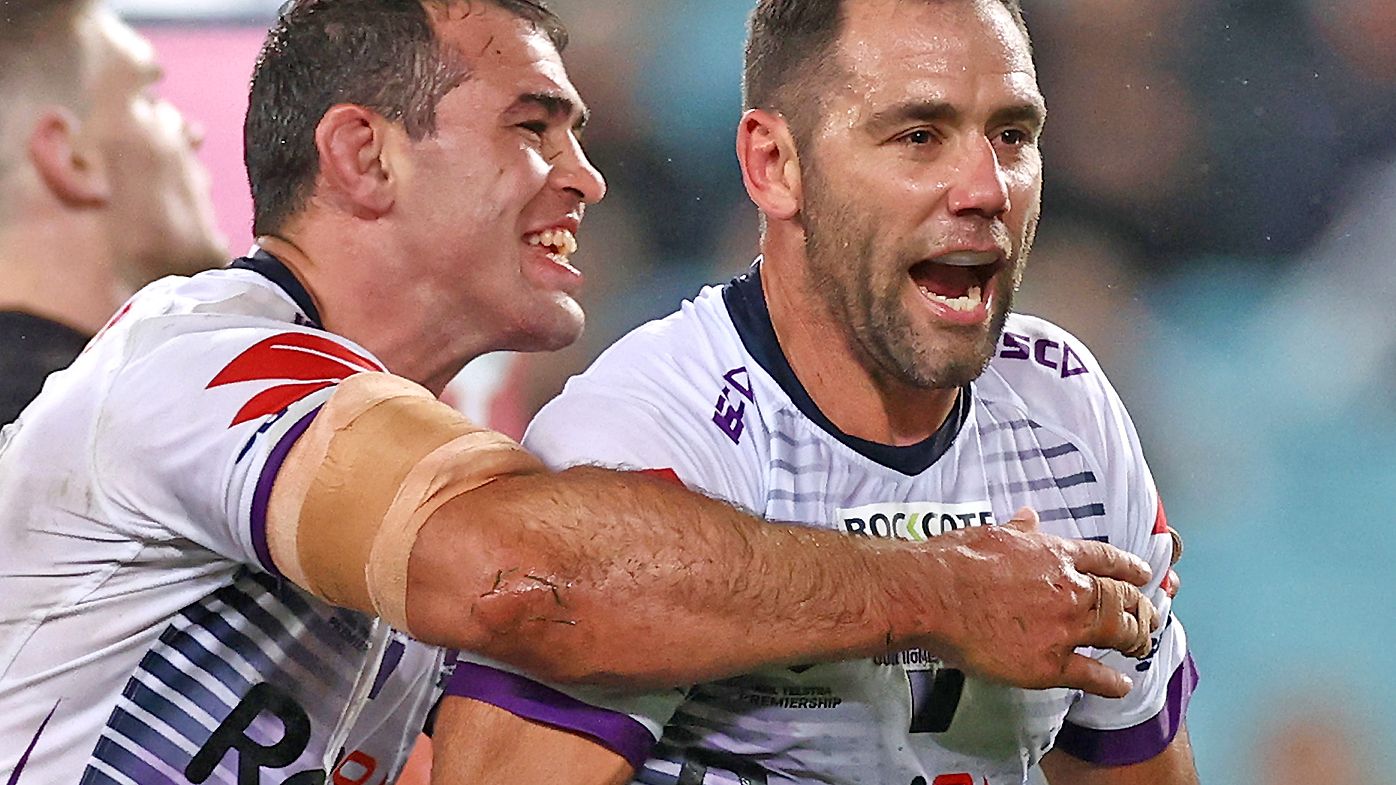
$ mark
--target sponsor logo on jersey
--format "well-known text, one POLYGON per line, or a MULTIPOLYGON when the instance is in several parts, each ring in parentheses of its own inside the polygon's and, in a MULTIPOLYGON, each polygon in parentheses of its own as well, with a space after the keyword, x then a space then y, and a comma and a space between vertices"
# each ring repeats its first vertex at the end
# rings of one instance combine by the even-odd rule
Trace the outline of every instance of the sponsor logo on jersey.
POLYGON ((913 541, 925 541, 940 534, 975 526, 996 525, 989 501, 955 503, 918 502, 904 503, 881 503, 837 510, 838 518, 847 532, 852 535, 913 541))
POLYGON ((224 368, 208 385, 208 389, 236 383, 254 381, 283 381, 287 382, 262 390, 251 398, 236 414, 229 427, 278 413, 302 398, 335 385, 356 373, 386 370, 380 364, 326 337, 307 333, 285 333, 264 340, 244 351, 224 368))
POLYGON ((828 709, 837 708, 844 700, 829 687, 821 685, 799 686, 762 686, 745 691, 741 698, 745 703, 758 708, 773 708, 797 710, 828 709))
POLYGON ((1059 372, 1062 379, 1089 373, 1080 356, 1069 343, 1056 341, 1045 337, 1032 337, 1005 331, 1001 338, 1002 348, 998 356, 1007 360, 1031 361, 1045 368, 1059 372))
POLYGON ((756 403, 749 373, 744 366, 729 371, 722 377, 725 384, 718 396, 712 421, 735 444, 739 444, 746 427, 745 418, 745 410, 747 402, 756 403))

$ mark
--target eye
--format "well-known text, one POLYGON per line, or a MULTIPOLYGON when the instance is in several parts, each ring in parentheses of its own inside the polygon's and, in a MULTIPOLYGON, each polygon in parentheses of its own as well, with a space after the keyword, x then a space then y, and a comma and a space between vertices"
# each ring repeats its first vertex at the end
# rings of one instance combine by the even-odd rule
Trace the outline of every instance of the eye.
POLYGON ((906 133, 901 136, 899 141, 916 146, 921 146, 931 144, 935 138, 931 130, 927 129, 917 129, 906 133))
POLYGON ((548 129, 548 125, 545 121, 539 120, 533 120, 520 123, 515 126, 522 129, 532 134, 540 139, 544 137, 548 129))
POLYGON ((1025 130, 1013 128, 1002 130, 999 135, 999 141, 1006 145, 1013 147, 1020 147, 1026 145, 1031 144, 1033 140, 1030 134, 1025 130))

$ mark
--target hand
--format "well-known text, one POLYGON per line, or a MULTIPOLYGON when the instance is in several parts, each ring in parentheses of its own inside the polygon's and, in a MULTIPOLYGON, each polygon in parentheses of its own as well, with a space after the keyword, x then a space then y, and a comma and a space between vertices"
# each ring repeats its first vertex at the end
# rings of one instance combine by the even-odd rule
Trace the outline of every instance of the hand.
POLYGON ((1180 533, 1172 527, 1168 525, 1167 530, 1172 542, 1172 552, 1170 568, 1162 584, 1163 589, 1170 599, 1176 598, 1181 585, 1181 579, 1179 575, 1172 567, 1178 563, 1184 553, 1184 544, 1180 533))
POLYGON ((1148 565, 1133 555, 1104 543, 1063 539, 1038 532, 1037 513, 1025 508, 1004 526, 973 528, 935 538, 936 545, 949 545, 942 553, 947 569, 941 589, 950 634, 929 645, 931 651, 974 677, 1029 689, 1068 687, 1107 697, 1124 697, 1133 684, 1126 676, 1073 650, 1083 646, 1115 649, 1135 657, 1145 656, 1150 648, 1149 633, 1159 624, 1155 608, 1138 590, 1152 578, 1148 565))

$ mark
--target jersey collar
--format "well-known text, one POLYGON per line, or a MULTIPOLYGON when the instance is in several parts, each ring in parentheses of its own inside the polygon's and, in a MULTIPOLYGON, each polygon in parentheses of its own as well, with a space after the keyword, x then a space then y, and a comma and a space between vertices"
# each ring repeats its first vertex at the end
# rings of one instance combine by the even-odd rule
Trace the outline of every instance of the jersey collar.
POLYGON ((260 248, 255 248, 249 256, 237 259, 231 263, 230 268, 251 270, 265 277, 284 291, 301 310, 311 327, 324 330, 320 314, 309 292, 290 269, 280 260, 271 254, 260 248))
POLYGON ((732 280, 723 290, 724 303, 746 350, 777 383, 805 417, 857 453, 877 463, 910 476, 924 472, 949 450, 968 418, 971 397, 969 385, 962 388, 950 415, 935 433, 919 443, 900 447, 873 442, 845 433, 830 421, 819 409, 795 374, 778 342, 765 299, 760 276, 760 260, 746 274, 732 280))

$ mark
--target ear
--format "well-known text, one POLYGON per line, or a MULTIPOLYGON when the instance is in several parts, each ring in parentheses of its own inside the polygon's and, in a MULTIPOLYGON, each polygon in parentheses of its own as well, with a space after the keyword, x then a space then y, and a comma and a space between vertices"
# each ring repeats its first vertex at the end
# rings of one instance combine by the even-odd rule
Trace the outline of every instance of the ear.
POLYGON ((762 109, 751 109, 744 113, 737 133, 737 153, 745 185, 750 198, 770 220, 790 220, 800 212, 802 198, 802 183, 800 166, 793 137, 785 119, 779 115, 762 109))
POLYGON ((71 206, 102 206, 111 199, 110 181, 101 160, 91 148, 78 143, 80 121, 71 111, 64 108, 52 107, 41 111, 31 130, 28 141, 28 158, 42 181, 55 198, 71 206))
POLYGON ((357 105, 341 104, 330 107, 317 126, 315 139, 320 161, 320 175, 332 189, 333 197, 359 218, 379 218, 390 210, 395 201, 395 184, 391 167, 385 154, 390 123, 375 112, 357 105))

